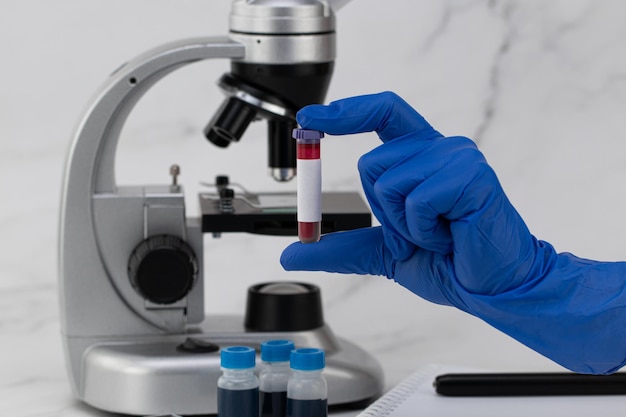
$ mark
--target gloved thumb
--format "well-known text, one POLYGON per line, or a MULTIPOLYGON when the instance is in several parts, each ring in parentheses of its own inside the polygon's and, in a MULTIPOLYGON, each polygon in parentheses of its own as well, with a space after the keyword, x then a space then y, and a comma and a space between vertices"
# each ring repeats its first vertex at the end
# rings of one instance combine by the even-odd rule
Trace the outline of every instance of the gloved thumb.
POLYGON ((447 262, 446 257, 433 252, 416 250, 413 256, 404 261, 395 260, 389 249, 385 247, 382 227, 374 227, 333 233, 322 236, 320 242, 309 244, 293 243, 283 251, 280 261, 285 270, 322 271, 339 273, 384 276, 393 280, 418 295, 434 303, 445 305, 455 305, 462 309, 467 309, 446 277, 447 262))
POLYGON ((310 244, 294 243, 287 247, 283 252, 280 259, 281 264, 285 270, 321 271, 351 274, 366 274, 387 276, 387 269, 384 263, 384 242, 382 228, 378 227, 373 227, 340 232, 323 235, 319 242, 310 244))

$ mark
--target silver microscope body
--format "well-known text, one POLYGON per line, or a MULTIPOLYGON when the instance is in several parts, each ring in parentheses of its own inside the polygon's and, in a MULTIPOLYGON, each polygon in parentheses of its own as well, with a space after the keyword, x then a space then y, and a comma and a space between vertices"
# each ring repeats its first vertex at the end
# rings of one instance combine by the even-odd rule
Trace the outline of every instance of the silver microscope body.
MULTIPOLYGON (((238 316, 204 317, 203 233, 246 232, 262 234, 295 234, 295 208, 263 210, 263 194, 236 195, 225 181, 214 194, 200 194, 201 218, 186 217, 183 187, 175 183, 158 186, 117 186, 114 174, 116 146, 126 118, 143 94, 162 78, 180 67, 206 59, 230 59, 231 71, 218 82, 228 97, 204 131, 211 142, 222 147, 238 141, 250 121, 261 118, 268 120, 269 165, 273 178, 286 181, 295 174, 295 154, 289 133, 295 125, 294 113, 303 105, 323 101, 330 80, 335 53, 335 24, 332 6, 324 0, 234 0, 229 35, 225 37, 194 39, 163 45, 128 62, 112 74, 90 104, 76 132, 66 166, 60 222, 60 290, 62 334, 70 381, 76 397, 97 408, 121 414, 140 415, 168 412, 185 415, 216 414, 216 385, 220 372, 219 347, 233 345, 259 346, 263 340, 290 338, 299 346, 321 347, 327 351, 328 405, 364 403, 376 397, 382 390, 382 369, 373 357, 353 343, 335 336, 322 319, 319 291, 315 286, 297 283, 265 283, 250 289, 245 320, 238 316)), ((329 231, 369 225, 369 211, 357 194, 324 194, 323 230, 329 231)))

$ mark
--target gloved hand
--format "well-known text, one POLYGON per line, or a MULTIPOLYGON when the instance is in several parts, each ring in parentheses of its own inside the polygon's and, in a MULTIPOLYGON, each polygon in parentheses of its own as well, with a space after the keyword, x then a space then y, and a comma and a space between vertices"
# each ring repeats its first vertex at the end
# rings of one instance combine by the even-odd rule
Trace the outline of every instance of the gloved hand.
POLYGON ((391 92, 336 101, 328 106, 317 105, 305 107, 296 116, 302 128, 319 130, 336 135, 376 131, 383 144, 360 158, 358 166, 364 191, 373 212, 382 226, 325 235, 317 244, 294 243, 283 251, 281 262, 285 270, 312 270, 387 276, 423 298, 436 303, 455 306, 480 318, 569 369, 585 373, 610 373, 624 365, 626 358, 626 265, 622 263, 603 263, 579 259, 570 254, 557 254, 551 245, 534 238, 504 193, 495 174, 473 142, 463 137, 443 137, 403 100, 391 92))

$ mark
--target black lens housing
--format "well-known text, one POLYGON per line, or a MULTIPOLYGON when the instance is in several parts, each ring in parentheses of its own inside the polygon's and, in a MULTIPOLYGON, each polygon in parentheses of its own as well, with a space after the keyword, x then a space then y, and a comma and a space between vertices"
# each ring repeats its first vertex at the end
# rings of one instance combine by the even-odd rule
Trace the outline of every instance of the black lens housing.
POLYGON ((324 325, 320 287, 311 284, 298 282, 266 282, 249 287, 244 323, 246 330, 263 332, 286 331, 302 331, 315 329, 324 325))
POLYGON ((257 118, 268 119, 268 164, 270 168, 295 168, 296 162, 295 144, 291 136, 292 129, 298 126, 294 116, 299 109, 307 105, 323 102, 330 83, 335 62, 296 64, 260 64, 237 62, 231 62, 231 72, 223 75, 218 84, 226 92, 227 97, 204 130, 205 137, 216 146, 224 148, 240 140, 250 123, 257 118))

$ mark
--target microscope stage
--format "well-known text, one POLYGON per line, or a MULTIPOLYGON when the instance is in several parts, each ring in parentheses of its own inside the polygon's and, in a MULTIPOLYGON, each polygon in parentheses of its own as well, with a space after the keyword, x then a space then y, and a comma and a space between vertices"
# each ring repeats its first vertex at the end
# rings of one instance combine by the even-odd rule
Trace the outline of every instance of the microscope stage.
MULTIPOLYGON (((241 232, 270 235, 297 236, 296 201, 296 193, 267 193, 245 194, 245 196, 233 196, 231 211, 224 211, 222 201, 218 195, 203 192, 199 195, 202 217, 202 233, 241 232)), ((371 215, 368 207, 357 192, 324 192, 322 196, 322 233, 354 229, 371 226, 371 215)))

